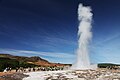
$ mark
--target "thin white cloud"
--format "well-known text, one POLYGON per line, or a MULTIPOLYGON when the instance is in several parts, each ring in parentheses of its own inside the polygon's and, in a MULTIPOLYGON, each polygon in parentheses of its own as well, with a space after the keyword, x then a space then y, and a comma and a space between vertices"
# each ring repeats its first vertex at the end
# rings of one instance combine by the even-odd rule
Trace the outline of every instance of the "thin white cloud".
POLYGON ((49 52, 44 52, 34 51, 22 50, 8 49, 0 49, 0 53, 13 54, 19 54, 20 55, 25 54, 29 56, 29 55, 33 55, 34 53, 34 55, 43 56, 51 57, 62 58, 73 58, 75 56, 73 54, 63 53, 59 53, 55 52, 57 53, 49 52))
POLYGON ((46 42, 53 43, 58 43, 70 45, 77 45, 76 42, 75 42, 71 40, 67 40, 62 38, 54 37, 47 37, 44 39, 48 41, 46 42))
POLYGON ((99 45, 112 41, 117 38, 120 38, 120 34, 116 34, 112 36, 105 39, 104 38, 102 42, 101 40, 101 42, 96 44, 97 45, 99 45))

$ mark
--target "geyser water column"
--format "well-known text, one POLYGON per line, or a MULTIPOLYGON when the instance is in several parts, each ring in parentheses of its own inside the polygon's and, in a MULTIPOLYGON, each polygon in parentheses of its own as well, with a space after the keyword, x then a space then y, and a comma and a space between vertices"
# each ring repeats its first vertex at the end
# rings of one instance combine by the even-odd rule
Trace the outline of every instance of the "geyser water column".
POLYGON ((92 32, 91 31, 92 25, 91 27, 92 19, 93 14, 91 12, 91 8, 87 6, 88 7, 81 5, 83 4, 79 4, 78 11, 78 19, 80 23, 79 22, 78 33, 78 39, 79 37, 78 43, 77 56, 75 64, 72 65, 72 69, 91 69, 90 61, 89 59, 89 55, 88 52, 89 54, 88 46, 90 41, 92 37, 92 32))

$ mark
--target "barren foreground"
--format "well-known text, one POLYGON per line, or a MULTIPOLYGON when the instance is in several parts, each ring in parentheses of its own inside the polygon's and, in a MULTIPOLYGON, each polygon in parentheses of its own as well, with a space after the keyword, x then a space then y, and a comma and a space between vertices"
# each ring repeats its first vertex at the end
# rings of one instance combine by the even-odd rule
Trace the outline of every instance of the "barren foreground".
POLYGON ((44 71, 36 72, 24 73, 30 76, 29 77, 22 79, 25 80, 120 80, 120 70, 110 70, 104 69, 101 69, 97 70, 83 70, 85 71, 81 70, 74 70, 76 71, 72 70, 60 71, 44 71))

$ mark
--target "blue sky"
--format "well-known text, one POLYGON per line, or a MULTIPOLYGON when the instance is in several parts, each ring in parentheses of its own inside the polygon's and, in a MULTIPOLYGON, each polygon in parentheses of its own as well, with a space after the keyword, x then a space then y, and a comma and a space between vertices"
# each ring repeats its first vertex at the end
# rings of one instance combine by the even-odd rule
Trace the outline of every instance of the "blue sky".
POLYGON ((26 56, 39 56, 52 62, 69 63, 73 63, 75 60, 75 55, 77 47, 77 41, 78 37, 77 36, 78 24, 77 11, 78 5, 79 3, 83 3, 84 5, 91 6, 93 14, 94 14, 93 19, 93 29, 92 27, 93 37, 92 42, 91 42, 89 47, 90 53, 89 53, 92 64, 93 63, 109 62, 110 63, 120 63, 120 32, 120 1, 118 0, 0 0, 0 53, 7 53, 15 55, 26 56))

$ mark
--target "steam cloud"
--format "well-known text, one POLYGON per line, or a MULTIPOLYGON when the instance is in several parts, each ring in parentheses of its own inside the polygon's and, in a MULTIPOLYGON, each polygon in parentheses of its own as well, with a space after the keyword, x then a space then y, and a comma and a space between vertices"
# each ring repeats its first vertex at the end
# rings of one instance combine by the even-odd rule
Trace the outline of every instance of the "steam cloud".
POLYGON ((90 69, 90 64, 89 55, 88 52, 89 54, 88 46, 90 41, 92 37, 92 31, 91 33, 92 24, 91 26, 92 22, 92 18, 93 14, 90 12, 92 11, 91 8, 87 6, 88 7, 86 7, 81 4, 79 4, 78 11, 78 19, 80 23, 79 22, 78 33, 78 38, 79 36, 78 44, 77 55, 77 59, 75 63, 76 64, 73 64, 72 68, 77 69, 90 69))

